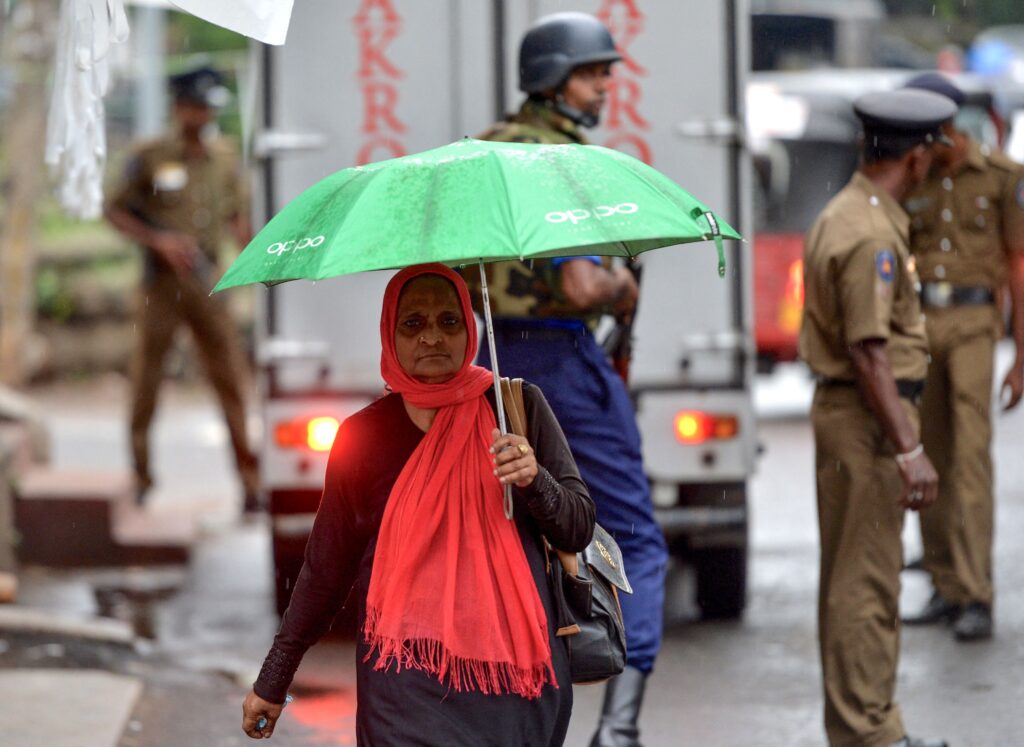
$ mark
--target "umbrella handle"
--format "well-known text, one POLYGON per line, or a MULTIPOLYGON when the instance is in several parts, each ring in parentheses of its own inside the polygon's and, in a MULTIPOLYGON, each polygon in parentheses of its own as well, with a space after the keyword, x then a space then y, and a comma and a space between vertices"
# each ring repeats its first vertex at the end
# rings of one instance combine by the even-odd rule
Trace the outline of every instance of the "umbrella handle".
MULTIPOLYGON (((483 261, 481 258, 478 263, 481 281, 482 303, 485 320, 485 326, 491 362, 499 430, 503 435, 508 433, 498 364, 487 282, 483 261)), ((504 488, 503 505, 505 517, 511 520, 513 516, 513 508, 511 486, 506 484, 504 488)))

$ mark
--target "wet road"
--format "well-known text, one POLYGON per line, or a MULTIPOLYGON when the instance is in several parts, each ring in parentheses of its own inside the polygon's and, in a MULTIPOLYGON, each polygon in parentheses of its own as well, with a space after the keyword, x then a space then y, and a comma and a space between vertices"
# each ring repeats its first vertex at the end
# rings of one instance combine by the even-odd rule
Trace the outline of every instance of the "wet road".
MULTIPOLYGON (((751 745, 821 745, 819 676, 815 634, 817 551, 810 428, 804 419, 774 419, 762 422, 761 439, 766 449, 751 491, 752 517, 751 601, 742 623, 702 623, 694 619, 687 572, 676 568, 671 577, 672 609, 663 652, 651 681, 642 723, 644 745, 746 746, 751 745)), ((172 744, 213 746, 249 743, 237 728, 242 686, 253 678, 276 626, 271 607, 269 547, 263 525, 236 523, 237 497, 217 410, 205 397, 172 393, 157 422, 157 467, 165 477, 153 510, 190 510, 203 516, 207 532, 197 549, 186 585, 176 596, 155 606, 156 649, 165 665, 151 663, 146 692, 121 747, 147 747, 172 744)), ((1024 462, 1019 456, 1024 440, 1024 412, 997 418, 996 455, 998 492, 996 639, 987 643, 957 644, 944 628, 905 630, 897 694, 911 733, 946 736, 954 746, 1000 747, 1024 744, 1020 704, 1024 698, 1024 546, 1024 462)), ((273 743, 298 746, 352 744, 353 701, 352 647, 343 641, 327 641, 310 651, 294 687, 295 698, 273 743)), ((54 455, 60 462, 122 459, 125 452, 120 405, 64 407, 52 399, 58 427, 54 455)), ((599 707, 600 688, 579 688, 568 745, 586 745, 599 707)), ((903 602, 907 610, 923 602, 929 591, 921 574, 905 574, 903 602)), ((908 556, 916 553, 916 523, 911 517, 905 535, 908 556)))

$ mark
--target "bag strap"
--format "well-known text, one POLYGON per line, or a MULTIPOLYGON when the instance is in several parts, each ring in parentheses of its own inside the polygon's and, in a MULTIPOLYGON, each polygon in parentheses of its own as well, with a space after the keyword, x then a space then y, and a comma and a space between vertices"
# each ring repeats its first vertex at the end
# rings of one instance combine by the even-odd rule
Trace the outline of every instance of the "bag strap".
POLYGON ((506 377, 501 377, 500 381, 506 414, 509 420, 509 426, 513 434, 525 437, 527 436, 527 424, 525 412, 525 403, 523 393, 523 380, 519 378, 510 379, 506 377))
MULTIPOLYGON (((513 434, 525 437, 527 436, 527 421, 525 411, 525 402, 523 392, 523 378, 515 378, 501 377, 500 381, 505 408, 509 421, 509 426, 513 434)), ((572 576, 578 576, 578 554, 554 549, 565 571, 572 576)), ((546 549, 552 549, 546 538, 545 545, 546 549)))

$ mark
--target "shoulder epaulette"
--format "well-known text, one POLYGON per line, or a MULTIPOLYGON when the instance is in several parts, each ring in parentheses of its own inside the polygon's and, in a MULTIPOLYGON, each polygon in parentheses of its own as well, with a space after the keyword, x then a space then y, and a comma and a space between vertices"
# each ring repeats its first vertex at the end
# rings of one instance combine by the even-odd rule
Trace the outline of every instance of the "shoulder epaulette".
POLYGON ((988 163, 995 168, 1004 171, 1017 175, 1024 175, 1024 166, 1006 155, 1003 151, 993 148, 986 148, 983 152, 988 163))

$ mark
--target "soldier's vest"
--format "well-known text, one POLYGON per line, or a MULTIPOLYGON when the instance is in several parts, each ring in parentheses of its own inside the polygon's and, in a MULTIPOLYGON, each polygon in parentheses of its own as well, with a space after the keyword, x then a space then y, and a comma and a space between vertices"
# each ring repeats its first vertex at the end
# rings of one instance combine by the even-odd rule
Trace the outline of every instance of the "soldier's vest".
MULTIPOLYGON (((492 312, 496 317, 513 318, 596 319, 601 313, 583 314, 569 302, 562 292, 558 268, 550 259, 532 261, 491 263, 485 266, 492 312)), ((527 99, 517 113, 492 126, 476 137, 481 140, 546 144, 586 143, 586 139, 572 121, 537 100, 527 99)), ((475 266, 466 268, 461 273, 468 284, 476 309, 481 309, 479 269, 475 266)), ((602 264, 609 266, 609 260, 603 257, 602 264)))

